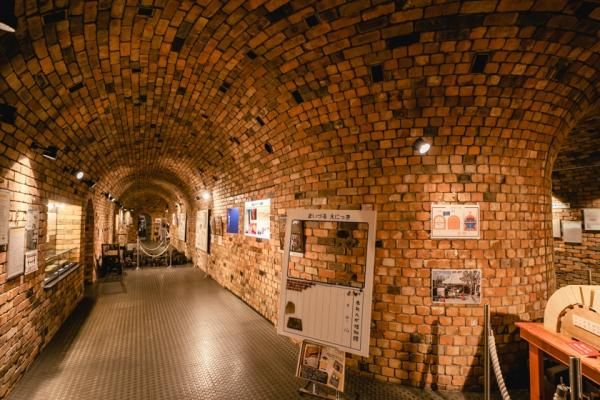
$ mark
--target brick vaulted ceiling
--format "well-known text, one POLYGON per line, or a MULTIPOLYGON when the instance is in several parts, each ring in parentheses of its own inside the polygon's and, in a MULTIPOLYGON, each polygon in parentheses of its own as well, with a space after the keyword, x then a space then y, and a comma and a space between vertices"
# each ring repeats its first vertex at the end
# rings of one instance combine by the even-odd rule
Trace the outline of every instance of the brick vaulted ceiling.
MULTIPOLYGON (((600 6, 596 1, 528 0, 459 2, 438 0, 373 1, 248 0, 217 1, 119 0, 112 1, 16 0, 17 35, 1 34, 0 95, 3 103, 16 107, 15 128, 6 128, 23 147, 34 141, 62 149, 61 164, 80 165, 106 188, 119 194, 154 183, 169 182, 182 190, 178 195, 192 199, 199 190, 217 185, 246 186, 277 182, 279 165, 303 154, 304 147, 318 141, 324 146, 354 144, 347 135, 361 135, 376 112, 394 128, 415 128, 443 136, 444 118, 497 119, 500 127, 524 120, 559 127, 563 121, 572 126, 579 107, 598 99, 600 6), (263 182, 256 180, 256 171, 266 171, 263 182), (429 127, 419 123, 429 117, 429 127)), ((546 143, 546 147, 526 146, 529 150, 548 150, 553 137, 534 136, 533 142, 546 143)))

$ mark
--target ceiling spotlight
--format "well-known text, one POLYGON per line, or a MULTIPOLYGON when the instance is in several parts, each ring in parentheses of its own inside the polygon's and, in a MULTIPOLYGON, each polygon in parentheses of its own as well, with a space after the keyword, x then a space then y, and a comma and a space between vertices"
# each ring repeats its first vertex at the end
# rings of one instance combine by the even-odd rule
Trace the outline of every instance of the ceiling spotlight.
POLYGON ((75 176, 76 176, 77 179, 80 180, 84 177, 84 172, 80 171, 78 171, 75 176))
POLYGON ((43 151, 42 156, 50 160, 54 161, 57 159, 58 149, 57 147, 53 146, 49 146, 43 151))
POLYGON ((95 187, 97 182, 91 179, 87 179, 82 181, 91 189, 95 187))
POLYGON ((430 144, 423 139, 422 138, 418 138, 414 143, 414 149, 420 153, 421 155, 425 154, 430 150, 431 146, 431 144, 430 144))
POLYGON ((204 191, 202 194, 202 198, 205 200, 209 200, 211 196, 210 192, 208 191, 204 191))
POLYGON ((17 20, 14 12, 15 4, 15 0, 2 0, 0 3, 0 30, 6 31, 12 33, 16 32, 17 24, 17 20))
POLYGON ((117 199, 113 197, 112 199, 111 197, 111 202, 115 202, 116 200, 117 199))

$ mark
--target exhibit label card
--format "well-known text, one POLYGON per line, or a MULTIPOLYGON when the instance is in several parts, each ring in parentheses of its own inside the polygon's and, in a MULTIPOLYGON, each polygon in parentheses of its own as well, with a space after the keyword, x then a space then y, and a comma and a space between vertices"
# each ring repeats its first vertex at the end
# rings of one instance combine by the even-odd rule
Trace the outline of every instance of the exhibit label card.
POLYGON ((25 253, 25 274, 28 274, 34 272, 38 270, 38 252, 37 250, 33 250, 25 253))
POLYGON ((463 205, 437 204, 432 204, 431 209, 431 239, 480 239, 480 208, 479 204, 463 205))
POLYGON ((583 210, 584 220, 584 224, 585 230, 590 231, 600 231, 600 208, 587 208, 583 210))
POLYGON ((270 239, 270 211, 271 199, 262 199, 264 200, 251 201, 245 203, 245 208, 244 231, 245 235, 262 239, 270 239))

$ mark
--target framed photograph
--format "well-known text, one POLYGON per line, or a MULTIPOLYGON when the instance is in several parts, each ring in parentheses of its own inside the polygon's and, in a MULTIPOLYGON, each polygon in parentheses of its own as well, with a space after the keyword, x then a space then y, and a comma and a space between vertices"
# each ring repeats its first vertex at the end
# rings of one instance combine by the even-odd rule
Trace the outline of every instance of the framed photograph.
POLYGON ((481 304, 481 278, 482 276, 481 269, 432 269, 432 297, 433 303, 458 304, 481 304))
POLYGON ((25 255, 26 235, 25 228, 10 228, 9 232, 7 262, 6 270, 7 274, 7 280, 18 276, 24 274, 24 261, 25 255))
POLYGON ((563 242, 574 243, 578 243, 576 244, 582 243, 582 221, 566 221, 562 220, 563 242))

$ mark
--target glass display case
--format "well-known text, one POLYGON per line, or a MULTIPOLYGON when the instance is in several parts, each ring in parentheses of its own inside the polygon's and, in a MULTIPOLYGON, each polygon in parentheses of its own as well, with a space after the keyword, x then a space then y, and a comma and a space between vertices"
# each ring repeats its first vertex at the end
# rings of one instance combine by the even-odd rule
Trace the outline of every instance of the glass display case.
POLYGON ((46 262, 44 284, 44 288, 49 288, 53 286, 58 282, 63 279, 72 271, 76 269, 79 265, 78 261, 79 259, 79 248, 70 248, 72 249, 63 250, 45 258, 46 262))

